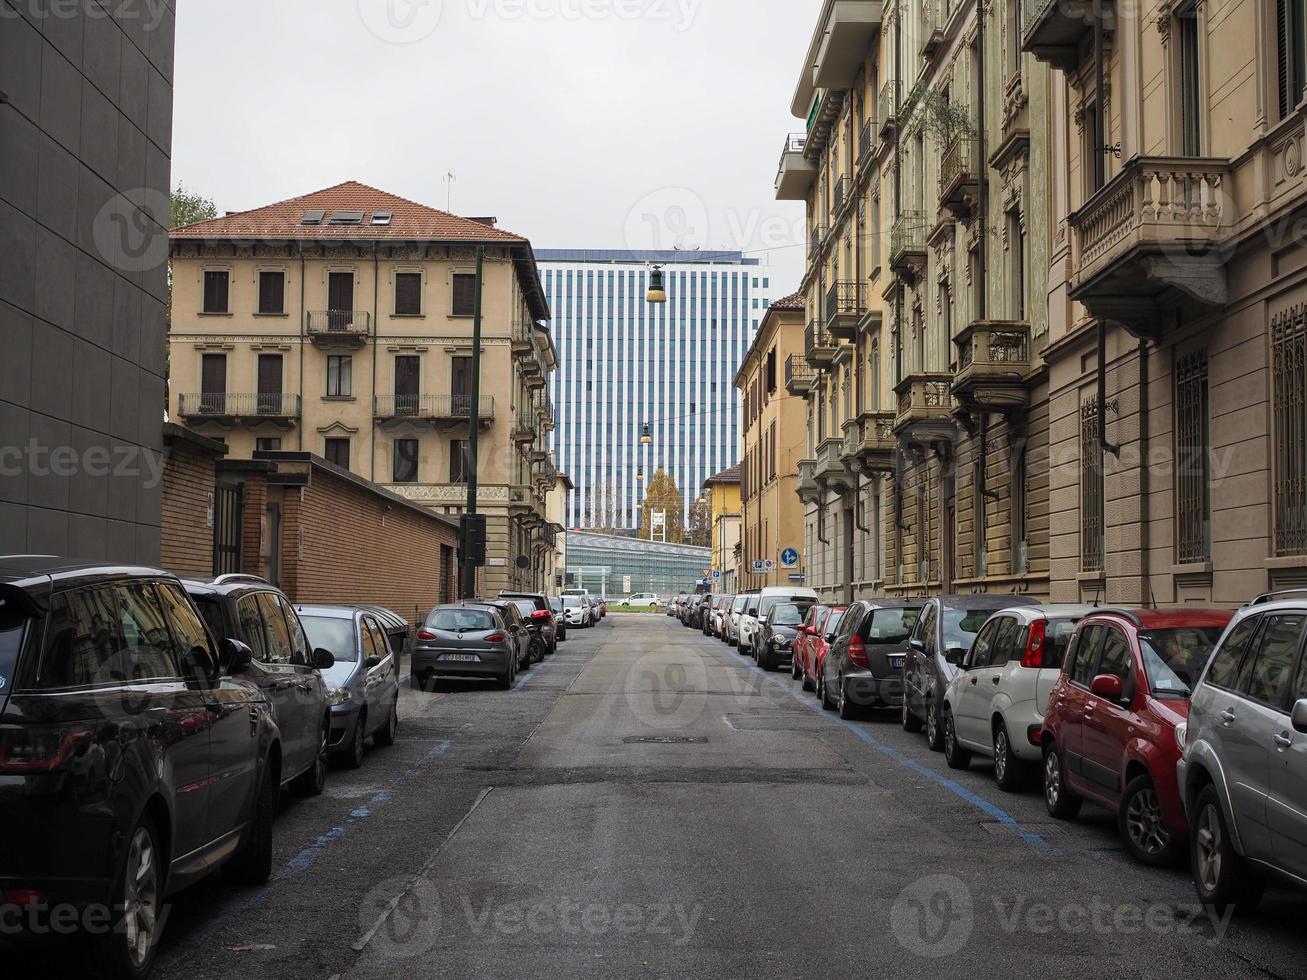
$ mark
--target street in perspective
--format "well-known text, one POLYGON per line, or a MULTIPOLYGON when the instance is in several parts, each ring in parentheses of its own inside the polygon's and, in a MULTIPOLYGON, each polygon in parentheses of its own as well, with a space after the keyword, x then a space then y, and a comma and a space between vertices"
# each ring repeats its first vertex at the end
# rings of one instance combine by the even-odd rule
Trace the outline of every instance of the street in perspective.
POLYGON ((1307 309, 1307 0, 330 0, 0 0, 0 957, 7 974, 105 978, 676 977, 1307 977, 1307 309))

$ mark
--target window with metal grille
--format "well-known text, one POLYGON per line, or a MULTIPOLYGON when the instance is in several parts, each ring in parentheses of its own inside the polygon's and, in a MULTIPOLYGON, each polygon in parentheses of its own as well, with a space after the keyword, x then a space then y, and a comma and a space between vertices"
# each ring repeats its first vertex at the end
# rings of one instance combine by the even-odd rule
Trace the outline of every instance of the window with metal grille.
POLYGON ((1207 355, 1203 350, 1178 358, 1175 371, 1175 469, 1177 520, 1177 560, 1182 563, 1207 561, 1210 556, 1210 456, 1207 355))
POLYGON ((1013 445, 1009 495, 1010 521, 1010 544, 1012 555, 1013 573, 1024 574, 1028 571, 1027 512, 1027 473, 1026 456, 1027 448, 1023 440, 1013 445))
POLYGON ((1087 572, 1102 571, 1105 565, 1103 452, 1098 435, 1098 402, 1093 400, 1084 403, 1081 408, 1081 570, 1087 572))
POLYGON ((929 493, 927 478, 923 476, 918 486, 917 493, 916 535, 918 570, 918 581, 925 582, 930 580, 930 546, 929 493))
POLYGON ((1272 362, 1274 391, 1275 527, 1275 548, 1277 556, 1307 556, 1307 305, 1300 304, 1276 314, 1272 321, 1272 362))
POLYGON ((1277 38, 1279 107, 1281 119, 1288 117, 1301 99, 1307 82, 1307 0, 1277 0, 1277 38))

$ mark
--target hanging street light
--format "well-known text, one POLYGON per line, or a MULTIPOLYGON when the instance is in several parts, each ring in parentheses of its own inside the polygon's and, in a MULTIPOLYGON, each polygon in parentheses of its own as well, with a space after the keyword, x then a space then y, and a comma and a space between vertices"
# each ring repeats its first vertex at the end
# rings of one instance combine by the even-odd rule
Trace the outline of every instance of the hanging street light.
POLYGON ((651 445, 653 441, 650 422, 643 423, 640 439, 640 445, 651 445))
POLYGON ((645 480, 645 476, 643 468, 640 468, 636 474, 636 478, 638 482, 642 482, 645 480))
POLYGON ((649 284, 646 299, 649 304, 664 304, 668 301, 664 281, 663 266, 655 264, 651 268, 649 284))

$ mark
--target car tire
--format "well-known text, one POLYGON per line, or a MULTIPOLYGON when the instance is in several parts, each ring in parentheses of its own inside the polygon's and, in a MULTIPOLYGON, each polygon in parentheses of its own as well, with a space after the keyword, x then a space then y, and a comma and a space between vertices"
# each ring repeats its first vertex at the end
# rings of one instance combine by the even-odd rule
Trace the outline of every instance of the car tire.
POLYGON ((791 676, 792 680, 800 680, 803 673, 801 665, 796 656, 792 655, 791 676))
POLYGON ((501 690, 510 690, 513 686, 516 676, 515 664, 510 664, 503 675, 496 679, 497 687, 501 690))
POLYGON ((942 722, 937 704, 934 698, 930 698, 927 702, 925 731, 928 746, 932 752, 942 752, 944 742, 942 722))
POLYGON ((247 837, 237 852, 229 859, 224 868, 224 878, 233 883, 248 886, 264 885, 271 877, 273 853, 273 827, 277 809, 279 790, 279 776, 269 760, 265 762, 263 778, 255 801, 253 814, 247 837))
POLYGON ((801 689, 807 692, 814 692, 816 688, 815 680, 809 676, 805 668, 800 671, 801 689))
POLYGON ((1006 792, 1016 792, 1024 788, 1029 783, 1030 767, 1026 762, 1018 758, 1012 750, 1010 739, 1004 723, 1000 720, 994 727, 993 736, 994 764, 995 781, 999 788, 1006 792))
POLYGON ((855 704, 853 700, 849 698, 847 682, 841 677, 838 682, 838 690, 836 704, 836 709, 839 717, 843 720, 849 721, 857 719, 861 714, 859 706, 855 704))
POLYGON ((1183 836, 1173 833, 1163 824, 1156 788, 1149 775, 1141 774, 1130 781, 1123 792, 1118 809, 1118 828, 1127 850, 1136 861, 1149 866, 1166 867, 1176 865, 1185 851, 1183 836))
POLYGON ((330 760, 329 754, 330 720, 329 716, 324 719, 321 727, 319 752, 312 765, 292 782, 292 788, 298 795, 308 798, 319 796, 324 791, 330 760))
POLYGON ((835 706, 830 700, 829 693, 824 677, 820 671, 817 676, 817 697, 822 709, 826 711, 833 711, 835 706))
POLYGON ((972 758, 972 752, 962 747, 957 741, 956 724, 950 709, 946 705, 943 710, 942 727, 943 753, 948 767, 957 770, 961 770, 969 768, 972 758))
POLYGON ((398 703, 397 699, 391 703, 386 722, 373 736, 373 744, 378 747, 390 747, 394 745, 399 727, 398 710, 398 703))
POLYGON ((351 736, 349 746, 343 757, 343 762, 346 768, 358 770, 363 764, 365 752, 366 726, 366 711, 360 711, 356 719, 354 730, 351 736))
POLYGON ((910 709, 906 693, 905 691, 902 707, 901 725, 904 731, 914 734, 918 733, 922 730, 922 725, 921 721, 910 709))
POLYGON ((1082 798, 1073 793, 1065 784, 1060 754, 1055 744, 1049 744, 1044 747, 1043 780, 1043 792, 1047 811, 1054 819, 1065 820, 1074 819, 1079 813, 1083 803, 1082 798))
POLYGON ((773 670, 772 661, 771 657, 763 647, 759 649, 756 660, 758 666, 761 670, 769 672, 773 670))
POLYGON ((1248 912, 1254 910, 1261 900, 1264 882, 1252 872, 1247 862, 1235 849, 1215 787, 1209 785, 1200 790, 1194 806, 1195 817, 1190 835, 1191 866, 1198 897, 1203 904, 1218 911, 1248 912))
POLYGON ((164 921, 160 913, 165 892, 167 860, 159 846, 160 836, 149 813, 144 813, 129 836, 114 881, 113 927, 91 943, 88 976, 103 975, 120 980, 143 980, 152 970, 164 921))
POLYGON ((427 692, 427 686, 431 683, 432 679, 430 675, 413 673, 410 677, 410 689, 416 691, 427 692))

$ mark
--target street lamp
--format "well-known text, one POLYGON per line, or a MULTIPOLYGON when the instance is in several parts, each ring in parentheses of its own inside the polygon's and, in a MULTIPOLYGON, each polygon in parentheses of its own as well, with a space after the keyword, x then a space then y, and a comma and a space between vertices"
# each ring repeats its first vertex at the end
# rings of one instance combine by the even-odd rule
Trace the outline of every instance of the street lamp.
POLYGON ((651 445, 653 441, 651 431, 651 426, 649 422, 643 423, 641 435, 639 440, 641 445, 651 445))
POLYGON ((649 304, 664 304, 668 301, 664 281, 663 266, 654 263, 651 268, 649 284, 646 299, 649 304))

